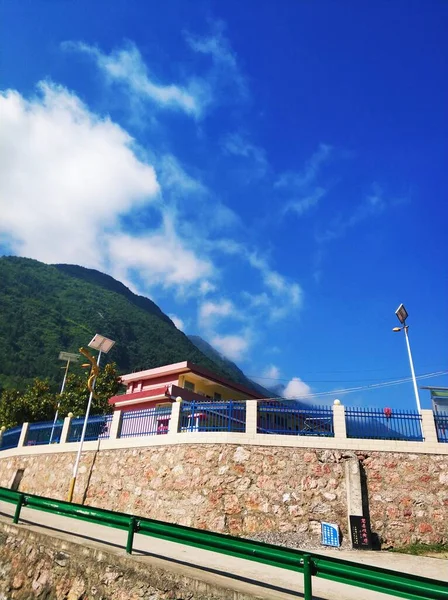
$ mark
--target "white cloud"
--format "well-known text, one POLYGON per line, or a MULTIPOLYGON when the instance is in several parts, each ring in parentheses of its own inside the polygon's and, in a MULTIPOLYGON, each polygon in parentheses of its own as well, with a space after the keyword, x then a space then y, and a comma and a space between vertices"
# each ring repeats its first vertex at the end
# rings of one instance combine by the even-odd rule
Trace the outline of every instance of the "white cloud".
POLYGON ((249 249, 243 244, 231 239, 223 238, 212 243, 211 251, 217 251, 243 259, 253 268, 259 272, 265 289, 260 292, 253 293, 243 289, 241 295, 248 303, 251 308, 258 308, 273 321, 288 317, 302 308, 303 300, 303 292, 300 285, 271 268, 266 258, 262 257, 255 251, 249 249))
POLYGON ((238 313, 233 303, 228 300, 221 300, 216 302, 208 301, 202 303, 199 308, 199 322, 204 326, 209 326, 213 323, 224 318, 238 316, 238 313))
POLYGON ((232 360, 240 360, 245 357, 250 346, 250 339, 247 335, 215 335, 211 340, 211 344, 219 350, 223 355, 232 360))
POLYGON ((170 154, 164 154, 161 158, 157 160, 157 170, 164 192, 168 190, 173 190, 176 195, 183 195, 187 194, 202 195, 210 193, 204 184, 190 175, 179 162, 176 157, 170 154))
POLYGON ((298 172, 291 171, 281 174, 275 184, 275 186, 279 188, 296 189, 301 189, 314 183, 323 165, 328 161, 334 149, 330 145, 324 144, 320 144, 318 149, 307 162, 302 170, 298 172))
POLYGON ((121 269, 138 271, 140 278, 150 285, 160 285, 166 287, 179 287, 192 285, 204 278, 210 277, 213 272, 213 265, 206 259, 201 259, 191 250, 185 244, 176 234, 173 229, 165 226, 159 231, 139 236, 134 236, 127 234, 115 234, 109 238, 109 253, 112 264, 118 263, 121 269))
POLYGON ((310 386, 305 383, 298 377, 293 377, 288 383, 285 388, 283 392, 283 397, 292 399, 296 398, 302 398, 306 397, 310 394, 311 390, 310 386))
POLYGON ((43 261, 74 263, 108 272, 136 290, 138 286, 145 293, 155 285, 193 290, 197 293, 204 280, 210 288, 215 272, 212 263, 205 257, 199 256, 186 239, 178 234, 175 222, 160 201, 161 194, 154 168, 136 157, 134 140, 119 126, 108 119, 93 114, 76 96, 60 86, 42 82, 37 97, 26 99, 16 92, 8 91, 0 95, 0 201, 1 207, 0 236, 11 252, 43 261), (147 233, 124 230, 123 218, 149 206, 160 212, 155 223, 146 222, 147 233), (133 284, 140 279, 143 285, 133 284))
POLYGON ((246 80, 240 69, 237 56, 224 32, 226 27, 222 21, 215 21, 212 28, 213 30, 210 35, 203 36, 195 35, 189 32, 185 34, 186 40, 191 49, 195 52, 211 58, 212 62, 212 67, 208 73, 206 79, 209 83, 215 94, 215 101, 219 101, 224 95, 227 103, 237 100, 246 100, 248 97, 248 89, 246 80))
POLYGON ((226 136, 222 142, 222 147, 225 154, 234 156, 245 159, 251 162, 250 169, 246 168, 244 172, 247 174, 249 180, 256 178, 259 179, 263 178, 269 170, 269 164, 266 157, 266 152, 262 147, 255 145, 248 141, 244 136, 239 133, 233 133, 226 136))
POLYGON ((133 149, 133 140, 126 131, 108 119, 102 119, 90 112, 77 97, 62 87, 42 82, 39 87, 39 95, 29 100, 10 90, 0 94, 0 193, 1 210, 0 232, 9 238, 9 243, 13 252, 47 262, 70 262, 96 268, 104 267, 101 248, 107 232, 116 228, 120 216, 143 204, 152 202, 159 194, 159 187, 153 167, 137 159, 133 149))
POLYGON ((280 373, 280 369, 276 366, 272 364, 271 363, 263 372, 263 376, 265 379, 278 380, 280 373))
POLYGON ((206 295, 212 292, 216 291, 217 288, 216 285, 207 280, 201 281, 201 282, 199 286, 199 290, 200 294, 205 296, 206 295))
POLYGON ((316 185, 316 181, 324 164, 328 163, 334 152, 332 147, 326 144, 320 144, 318 149, 305 164, 304 168, 300 171, 290 171, 280 175, 274 185, 279 194, 288 199, 281 211, 283 216, 289 212, 295 212, 299 217, 318 205, 321 199, 327 194, 327 190, 320 185, 316 185))
POLYGON ((387 207, 387 203, 384 197, 384 191, 376 182, 371 185, 371 190, 360 203, 355 206, 350 214, 344 217, 340 216, 334 220, 329 224, 324 232, 317 235, 316 240, 319 244, 324 244, 336 239, 343 237, 347 231, 356 226, 360 223, 371 218, 375 218, 382 214, 387 207))
MULTIPOLYGON (((264 283, 268 289, 272 296, 269 302, 269 312, 271 320, 277 320, 291 315, 291 312, 299 310, 302 306, 303 298, 303 292, 301 286, 297 283, 291 281, 276 271, 270 268, 266 260, 255 253, 251 253, 248 257, 249 262, 252 266, 260 271, 264 283)), ((262 294, 251 298, 253 302, 257 303, 261 306, 266 304, 265 296, 262 294)))
POLYGON ((63 48, 86 54, 94 59, 99 69, 105 74, 107 81, 123 85, 140 99, 150 101, 162 108, 180 110, 197 117, 200 115, 206 102, 205 92, 197 82, 191 81, 185 86, 171 84, 165 85, 155 82, 155 78, 150 76, 146 65, 137 47, 129 41, 122 49, 114 50, 109 54, 104 53, 96 47, 80 42, 64 42, 63 48))
POLYGON ((295 212, 299 216, 301 216, 307 212, 312 208, 318 205, 319 201, 326 195, 326 190, 318 186, 314 191, 302 198, 298 200, 293 200, 289 202, 284 206, 283 213, 291 212, 295 212))
POLYGON ((169 318, 173 321, 174 324, 179 330, 184 331, 185 326, 185 322, 179 317, 173 314, 168 314, 169 318))

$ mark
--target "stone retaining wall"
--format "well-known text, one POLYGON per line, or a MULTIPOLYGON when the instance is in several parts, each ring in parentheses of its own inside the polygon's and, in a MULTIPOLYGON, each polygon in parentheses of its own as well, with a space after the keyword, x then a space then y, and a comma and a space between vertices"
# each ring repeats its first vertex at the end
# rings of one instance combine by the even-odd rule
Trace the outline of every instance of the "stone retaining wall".
MULTIPOLYGON (((264 535, 263 539, 282 542, 290 544, 319 543, 321 521, 338 523, 348 544, 347 515, 347 488, 344 462, 348 460, 359 460, 365 475, 364 506, 370 513, 372 528, 385 546, 400 545, 417 540, 429 543, 448 540, 448 457, 419 454, 367 452, 361 453, 281 447, 244 446, 227 444, 187 445, 183 444, 83 453, 74 501, 205 529, 245 536, 264 535)), ((18 469, 24 469, 20 491, 62 499, 66 498, 75 453, 54 453, 0 458, 0 485, 9 488, 18 469)))
POLYGON ((30 600, 34 599, 57 600, 139 600, 143 598, 156 600, 254 600, 254 596, 242 592, 232 591, 211 582, 199 581, 171 565, 169 569, 144 562, 135 556, 131 558, 103 547, 98 548, 82 545, 27 529, 0 522, 0 600, 30 600))

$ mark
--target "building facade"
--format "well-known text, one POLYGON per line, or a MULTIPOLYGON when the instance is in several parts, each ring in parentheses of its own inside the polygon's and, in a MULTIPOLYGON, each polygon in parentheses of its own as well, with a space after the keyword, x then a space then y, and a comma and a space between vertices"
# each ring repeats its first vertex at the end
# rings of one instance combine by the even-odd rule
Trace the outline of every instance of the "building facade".
POLYGON ((240 384, 235 383, 188 361, 182 362, 124 375, 121 378, 122 383, 126 385, 126 394, 116 395, 109 399, 109 403, 113 405, 114 410, 138 410, 171 404, 178 396, 187 401, 196 401, 213 400, 217 401, 257 399, 262 399, 264 396, 240 384))

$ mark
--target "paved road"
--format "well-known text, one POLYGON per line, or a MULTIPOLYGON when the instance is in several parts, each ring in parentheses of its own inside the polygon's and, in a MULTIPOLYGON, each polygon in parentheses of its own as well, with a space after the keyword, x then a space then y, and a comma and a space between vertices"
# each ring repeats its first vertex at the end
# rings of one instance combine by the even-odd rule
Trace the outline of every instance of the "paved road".
MULTIPOLYGON (((301 574, 237 558, 136 534, 134 541, 134 554, 136 560, 149 562, 163 568, 226 588, 269 600, 281 600, 302 598, 303 587, 301 574)), ((111 528, 30 509, 24 507, 21 514, 21 523, 38 531, 85 545, 107 549, 108 551, 123 554, 126 541, 126 532, 111 528)), ((448 560, 386 553, 345 551, 334 549, 326 549, 322 554, 353 561, 420 575, 448 582, 448 560)), ((384 600, 396 597, 324 580, 313 577, 313 592, 315 600, 384 600)), ((1 519, 10 522, 14 509, 12 504, 0 502, 1 519)))

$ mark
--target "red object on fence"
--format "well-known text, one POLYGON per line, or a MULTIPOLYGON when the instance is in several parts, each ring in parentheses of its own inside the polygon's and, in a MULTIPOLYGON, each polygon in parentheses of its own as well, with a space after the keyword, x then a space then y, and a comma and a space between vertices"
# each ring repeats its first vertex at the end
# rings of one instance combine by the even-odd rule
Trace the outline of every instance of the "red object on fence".
POLYGON ((384 408, 384 413, 387 418, 390 418, 392 414, 392 409, 388 407, 384 408))

